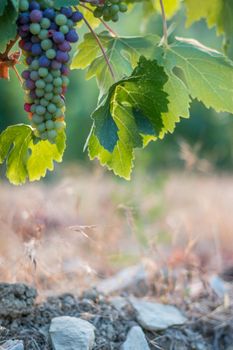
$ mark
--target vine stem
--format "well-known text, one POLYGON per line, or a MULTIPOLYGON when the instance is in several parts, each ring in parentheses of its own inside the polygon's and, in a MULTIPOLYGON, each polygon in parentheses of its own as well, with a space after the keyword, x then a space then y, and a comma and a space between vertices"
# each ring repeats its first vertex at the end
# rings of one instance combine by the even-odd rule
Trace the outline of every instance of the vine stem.
POLYGON ((9 55, 9 53, 18 40, 19 38, 18 34, 15 39, 10 41, 7 46, 6 49, 6 51, 2 54, 0 54, 0 60, 4 60, 3 61, 7 59, 9 55))
MULTIPOLYGON (((98 18, 98 19, 106 28, 114 37, 118 37, 117 33, 113 31, 113 30, 102 18, 98 18)), ((93 14, 95 12, 90 9, 90 8, 83 4, 80 4, 80 6, 84 8, 93 14)))
POLYGON ((89 23, 84 17, 83 19, 84 21, 87 26, 91 32, 98 44, 100 48, 105 60, 107 64, 111 75, 114 81, 115 81, 115 75, 112 68, 111 64, 107 55, 101 42, 93 29, 89 23))
POLYGON ((168 31, 166 17, 165 9, 164 5, 163 0, 160 0, 160 5, 162 14, 163 28, 163 42, 166 46, 168 43, 168 31))

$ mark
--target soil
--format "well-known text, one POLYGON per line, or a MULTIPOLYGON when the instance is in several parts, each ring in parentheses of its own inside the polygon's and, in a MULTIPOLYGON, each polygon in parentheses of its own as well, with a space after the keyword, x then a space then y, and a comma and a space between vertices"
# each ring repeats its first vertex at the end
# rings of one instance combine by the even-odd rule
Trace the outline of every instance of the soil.
MULTIPOLYGON (((51 350, 48 333, 51 320, 55 317, 65 315, 80 317, 92 323, 96 328, 96 341, 94 350, 115 350, 119 349, 126 338, 127 332, 132 326, 136 324, 136 320, 134 312, 129 305, 122 309, 117 309, 111 304, 110 299, 97 292, 96 290, 89 290, 77 298, 70 294, 64 294, 60 296, 48 298, 45 302, 33 305, 36 295, 36 290, 21 284, 10 285, 6 284, 0 284, 0 298, 1 302, 0 309, 0 345, 9 339, 19 339, 24 340, 25 350, 51 350)), ((233 311, 230 307, 226 310, 222 311, 215 311, 218 306, 217 301, 209 298, 206 306, 206 297, 191 307, 187 305, 184 311, 188 317, 189 321, 186 325, 179 327, 172 327, 162 332, 145 332, 151 349, 178 350, 232 350, 233 340, 233 311), (205 310, 205 315, 209 313, 209 317, 200 317, 202 310, 205 310)))

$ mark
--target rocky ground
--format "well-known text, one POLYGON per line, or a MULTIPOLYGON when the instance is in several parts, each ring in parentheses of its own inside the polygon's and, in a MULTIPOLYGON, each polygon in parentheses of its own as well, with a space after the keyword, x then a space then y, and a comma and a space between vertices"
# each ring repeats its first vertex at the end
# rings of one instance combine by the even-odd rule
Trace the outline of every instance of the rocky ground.
POLYGON ((134 297, 128 293, 123 292, 121 296, 106 296, 94 289, 87 291, 77 298, 71 294, 66 294, 56 297, 51 297, 41 303, 36 303, 37 292, 34 288, 21 284, 11 284, 1 283, 0 288, 0 350, 85 350, 89 349, 98 350, 145 350, 149 349, 180 350, 233 350, 233 309, 229 302, 224 304, 214 293, 208 294, 203 292, 199 299, 191 304, 183 302, 181 307, 170 306, 134 297))

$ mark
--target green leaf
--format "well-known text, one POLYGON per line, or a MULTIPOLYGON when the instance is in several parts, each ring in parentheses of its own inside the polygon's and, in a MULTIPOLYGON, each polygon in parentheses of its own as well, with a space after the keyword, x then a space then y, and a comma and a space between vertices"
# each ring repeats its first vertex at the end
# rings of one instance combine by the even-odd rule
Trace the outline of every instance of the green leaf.
POLYGON ((95 76, 100 90, 100 95, 106 94, 110 86, 124 77, 130 75, 135 67, 141 55, 146 55, 146 53, 151 51, 153 43, 157 43, 160 39, 156 36, 136 37, 112 37, 106 31, 98 35, 98 37, 105 50, 108 60, 112 67, 114 74, 114 80, 111 74, 105 59, 95 39, 92 34, 86 34, 83 41, 80 45, 78 50, 74 56, 71 66, 72 69, 87 69, 87 80, 95 76))
MULTIPOLYGON (((218 112, 223 111, 233 113, 233 63, 222 54, 216 51, 206 47, 194 40, 190 39, 176 38, 176 41, 171 46, 164 50, 160 64, 164 65, 166 69, 175 72, 174 68, 178 68, 181 70, 176 74, 186 86, 190 95, 193 99, 197 99, 203 103, 207 108, 212 107, 218 112)), ((161 54, 161 48, 157 48, 157 53, 161 54)))
POLYGON ((167 99, 166 94, 163 90, 164 85, 167 81, 167 77, 163 69, 154 61, 149 61, 142 57, 140 61, 130 77, 122 80, 112 86, 106 99, 97 109, 93 114, 94 122, 94 127, 89 142, 89 154, 91 159, 98 158, 102 165, 107 165, 108 168, 113 170, 115 174, 119 175, 129 180, 133 165, 134 153, 134 148, 144 147, 144 137, 154 138, 157 134, 158 137, 163 128, 162 113, 167 111, 167 99), (106 119, 109 125, 111 120, 113 125, 110 130, 111 137, 107 137, 108 143, 106 145, 106 140, 103 142, 106 131, 106 119))
POLYGON ((47 170, 53 170, 54 166, 53 161, 61 162, 65 147, 65 133, 61 132, 58 136, 55 144, 51 144, 47 141, 40 141, 35 144, 34 141, 33 129, 29 126, 21 124, 18 125, 10 126, 0 134, 0 164, 6 163, 6 175, 11 183, 17 185, 25 183, 28 179, 32 181, 38 180, 46 175, 47 170))
POLYGON ((41 177, 45 177, 47 170, 52 171, 54 170, 54 161, 59 163, 62 161, 62 157, 66 146, 65 142, 66 138, 64 132, 59 133, 56 144, 52 144, 48 141, 41 141, 35 144, 32 141, 29 146, 31 153, 27 163, 28 176, 30 181, 40 180, 41 177))
POLYGON ((21 184, 25 182, 27 177, 27 163, 29 155, 28 148, 30 143, 32 139, 32 131, 31 127, 24 125, 15 125, 7 128, 0 136, 0 165, 6 160, 6 166, 7 168, 6 175, 11 183, 16 185, 21 184))
POLYGON ((0 9, 3 11, 4 8, 4 11, 1 17, 0 15, 0 53, 4 52, 9 41, 14 39, 16 37, 17 31, 16 21, 18 16, 17 5, 18 1, 13 2, 13 3, 8 1, 8 2, 7 6, 0 5, 0 9))
POLYGON ((187 25, 191 25, 194 22, 199 20, 203 18, 206 19, 207 23, 208 23, 209 27, 211 27, 217 24, 218 24, 218 19, 221 12, 222 6, 222 0, 204 0, 206 1, 200 0, 185 0, 185 4, 187 9, 187 25))
POLYGON ((3 13, 8 2, 8 0, 1 0, 0 5, 0 15, 1 17, 3 13))

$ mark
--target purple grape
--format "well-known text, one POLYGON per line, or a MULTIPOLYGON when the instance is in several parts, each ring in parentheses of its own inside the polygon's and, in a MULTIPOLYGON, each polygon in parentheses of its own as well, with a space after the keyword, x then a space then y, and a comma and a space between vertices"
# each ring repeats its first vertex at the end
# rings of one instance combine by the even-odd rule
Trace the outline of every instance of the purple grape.
POLYGON ((18 34, 19 34, 21 38, 25 39, 28 38, 28 33, 24 31, 20 28, 18 32, 18 34))
POLYGON ((59 32, 54 32, 53 35, 53 40, 56 44, 60 44, 64 42, 65 38, 63 33, 59 32))
POLYGON ((61 63, 67 63, 69 61, 69 57, 68 53, 58 50, 56 56, 56 60, 61 63))
POLYGON ((33 58, 29 56, 29 57, 26 58, 26 62, 28 66, 29 65, 32 63, 33 59, 33 58))
POLYGON ((20 14, 19 19, 19 23, 22 24, 28 24, 30 20, 29 13, 25 12, 27 13, 24 13, 20 14))
POLYGON ((46 68, 50 66, 50 60, 45 56, 41 56, 39 59, 39 66, 42 67, 46 67, 46 68))
POLYGON ((81 12, 77 11, 75 11, 72 15, 71 19, 72 19, 73 22, 80 22, 83 18, 83 14, 81 12))
POLYGON ((27 52, 30 52, 32 47, 32 43, 28 41, 26 42, 24 42, 23 46, 23 50, 27 52))
POLYGON ((31 50, 31 51, 34 56, 38 56, 42 53, 42 49, 40 44, 38 43, 36 43, 32 45, 31 50))
POLYGON ((77 42, 79 38, 78 35, 74 29, 71 29, 66 35, 65 37, 67 41, 73 43, 77 42))
POLYGON ((43 16, 43 13, 39 10, 33 10, 30 14, 30 18, 31 22, 35 23, 39 23, 41 20, 43 16))
POLYGON ((51 20, 52 20, 54 19, 56 14, 54 10, 55 9, 49 8, 48 8, 44 10, 43 15, 45 17, 51 20))
POLYGON ((68 41, 64 41, 63 43, 58 46, 58 49, 65 52, 69 52, 71 50, 71 46, 69 42, 68 41))
POLYGON ((29 79, 25 81, 25 85, 27 89, 31 90, 35 89, 35 84, 33 80, 31 80, 29 79))
POLYGON ((58 30, 58 27, 56 23, 54 22, 52 22, 49 29, 52 30, 56 30, 54 31, 58 30))
POLYGON ((39 3, 35 1, 31 1, 29 5, 29 10, 31 11, 35 10, 39 10, 40 8, 40 7, 39 3))
POLYGON ((34 90, 30 91, 30 94, 29 94, 32 99, 36 99, 37 97, 37 96, 34 90))
POLYGON ((22 78, 26 80, 30 78, 30 71, 28 70, 26 70, 22 72, 22 78))
POLYGON ((72 16, 73 12, 71 8, 69 7, 62 7, 60 11, 62 13, 60 14, 64 14, 67 18, 70 18, 72 16))
POLYGON ((28 34, 29 30, 29 25, 27 24, 25 24, 21 26, 21 30, 26 33, 28 34))
POLYGON ((61 69, 62 65, 61 63, 55 60, 53 60, 51 66, 51 68, 57 70, 57 69, 61 69))
POLYGON ((70 72, 69 68, 65 65, 63 64, 61 68, 61 72, 63 74, 61 75, 68 76, 70 72))

